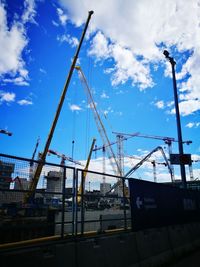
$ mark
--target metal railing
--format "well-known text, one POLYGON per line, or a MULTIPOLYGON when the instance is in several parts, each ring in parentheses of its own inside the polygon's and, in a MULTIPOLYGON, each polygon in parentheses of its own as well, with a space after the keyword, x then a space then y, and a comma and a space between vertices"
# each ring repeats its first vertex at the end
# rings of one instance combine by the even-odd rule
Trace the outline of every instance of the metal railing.
POLYGON ((1 226, 0 231, 0 244, 16 242, 38 238, 51 236, 60 238, 73 237, 81 235, 92 235, 113 231, 125 231, 131 228, 131 214, 129 192, 127 179, 124 178, 92 171, 86 171, 72 167, 46 162, 45 161, 42 172, 32 199, 25 201, 26 194, 30 192, 30 184, 34 176, 34 172, 39 161, 4 154, 0 154, 0 222, 1 226))

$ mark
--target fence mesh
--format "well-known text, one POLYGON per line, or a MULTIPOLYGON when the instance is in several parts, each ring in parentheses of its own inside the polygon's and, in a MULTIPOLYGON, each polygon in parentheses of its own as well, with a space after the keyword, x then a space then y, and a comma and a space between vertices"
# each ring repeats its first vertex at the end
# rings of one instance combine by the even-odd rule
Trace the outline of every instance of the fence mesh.
POLYGON ((36 238, 53 236, 57 236, 61 237, 83 235, 90 233, 98 234, 112 230, 128 230, 131 226, 131 220, 130 203, 128 181, 124 179, 110 175, 89 171, 80 170, 75 168, 45 162, 36 186, 34 192, 30 191, 36 168, 42 162, 0 154, 0 221, 1 225, 0 236, 0 244, 5 243, 14 242, 36 238), (27 198, 27 195, 32 197, 27 198))

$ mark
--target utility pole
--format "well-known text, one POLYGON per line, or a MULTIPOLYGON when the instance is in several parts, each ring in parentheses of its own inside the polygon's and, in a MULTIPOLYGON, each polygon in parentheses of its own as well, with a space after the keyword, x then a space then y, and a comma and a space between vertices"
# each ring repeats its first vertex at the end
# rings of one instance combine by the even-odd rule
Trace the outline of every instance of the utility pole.
POLYGON ((177 84, 176 85, 175 67, 176 63, 174 59, 174 58, 169 56, 169 52, 166 50, 164 50, 163 54, 165 55, 166 59, 168 59, 171 65, 172 69, 173 87, 174 93, 174 97, 176 116, 177 127, 178 139, 178 143, 180 159, 180 167, 182 183, 183 188, 187 188, 186 175, 184 163, 182 162, 183 154, 184 156, 183 147, 182 135, 181 126, 180 115, 178 101, 177 84))

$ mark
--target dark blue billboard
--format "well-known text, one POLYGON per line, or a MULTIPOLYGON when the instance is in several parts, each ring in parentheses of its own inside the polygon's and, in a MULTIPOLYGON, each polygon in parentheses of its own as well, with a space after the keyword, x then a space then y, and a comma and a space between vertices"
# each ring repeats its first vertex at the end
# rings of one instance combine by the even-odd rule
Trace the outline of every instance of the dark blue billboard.
POLYGON ((132 226, 133 230, 138 230, 147 228, 158 227, 169 225, 179 224, 191 222, 200 221, 200 192, 178 188, 173 186, 157 183, 134 179, 129 179, 130 196, 131 202, 132 222, 132 226))

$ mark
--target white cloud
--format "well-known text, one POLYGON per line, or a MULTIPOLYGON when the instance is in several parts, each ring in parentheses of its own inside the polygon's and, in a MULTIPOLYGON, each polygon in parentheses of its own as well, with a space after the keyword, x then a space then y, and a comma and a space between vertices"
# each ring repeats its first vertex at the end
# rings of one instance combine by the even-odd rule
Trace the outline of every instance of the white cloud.
POLYGON ((14 83, 18 85, 28 85, 28 72, 26 68, 24 58, 23 60, 22 54, 28 44, 28 40, 26 34, 25 23, 30 22, 35 23, 34 19, 35 13, 35 1, 31 0, 31 1, 25 0, 24 5, 23 11, 21 17, 14 16, 14 18, 11 22, 10 27, 8 27, 7 22, 7 14, 4 5, 0 2, 0 50, 3 51, 0 55, 0 78, 5 82, 10 82, 14 83), (6 79, 3 77, 7 74, 6 79))
MULTIPOLYGON (((179 109, 180 113, 182 116, 186 116, 192 114, 200 109, 200 100, 196 99, 194 100, 190 99, 190 100, 180 102, 179 105, 179 109)), ((175 109, 172 109, 170 112, 170 114, 175 114, 175 109)))
POLYGON ((187 124, 186 127, 190 128, 194 127, 195 123, 190 122, 190 123, 187 124))
POLYGON ((22 16, 22 20, 24 23, 29 22, 36 23, 34 19, 35 15, 36 15, 36 11, 35 8, 36 8, 35 4, 35 0, 25 0, 24 3, 24 12, 22 16))
POLYGON ((68 17, 67 16, 61 8, 57 8, 57 13, 60 21, 63 26, 65 26, 67 22, 68 17))
POLYGON ((29 84, 21 75, 20 77, 12 78, 5 78, 4 77, 3 82, 8 83, 12 83, 16 85, 23 86, 28 86, 29 84))
POLYGON ((79 106, 74 104, 69 104, 69 107, 71 111, 79 111, 83 109, 79 106))
MULTIPOLYGON (((115 85, 131 80, 133 85, 138 85, 141 90, 154 86, 150 65, 154 71, 161 62, 165 62, 166 71, 166 75, 171 75, 170 63, 166 61, 162 53, 163 49, 170 49, 176 46, 176 51, 181 52, 180 57, 178 53, 176 55, 177 66, 179 64, 184 52, 189 52, 181 71, 177 75, 177 79, 180 79, 179 88, 182 93, 182 100, 189 103, 188 101, 200 98, 200 91, 199 87, 200 81, 199 71, 200 53, 199 37, 200 35, 200 5, 199 0, 181 1, 183 0, 155 0, 149 1, 145 0, 135 1, 104 0, 100 1, 84 0, 76 0, 72 1, 64 0, 59 0, 60 3, 63 8, 68 10, 69 18, 75 25, 79 26, 85 22, 88 10, 95 10, 89 26, 89 32, 94 33, 89 54, 95 57, 97 61, 112 59, 114 67, 110 72, 112 79, 112 84, 115 85)), ((184 112, 185 106, 181 114, 188 115, 200 109, 200 106, 184 112)), ((186 105, 183 102, 182 106, 186 105)))
POLYGON ((60 26, 59 25, 56 21, 52 20, 52 24, 56 27, 60 26))
POLYGON ((8 103, 13 102, 15 101, 15 97, 16 97, 15 93, 3 92, 0 91, 0 104, 4 102, 8 103))
POLYGON ((26 105, 24 106, 31 105, 33 104, 33 102, 28 100, 22 99, 24 100, 19 100, 17 103, 22 106, 23 106, 26 105))
POLYGON ((44 74, 48 73, 45 71, 47 70, 45 70, 42 68, 40 68, 39 71, 44 74))
POLYGON ((189 122, 186 126, 186 127, 191 128, 195 127, 196 128, 200 126, 200 122, 189 122))
POLYGON ((109 52, 108 41, 104 35, 103 35, 99 30, 93 39, 91 43, 91 47, 88 53, 89 55, 94 56, 98 59, 96 60, 105 59, 109 57, 109 52))
POLYGON ((100 97, 104 99, 108 99, 110 97, 104 92, 103 92, 100 97))
POLYGON ((72 37, 68 34, 66 35, 57 36, 57 40, 62 43, 65 42, 66 42, 72 46, 73 47, 74 47, 78 46, 79 42, 77 38, 76 37, 72 37))
POLYGON ((164 107, 164 101, 160 100, 162 101, 157 101, 155 104, 156 107, 160 109, 163 109, 164 107))

